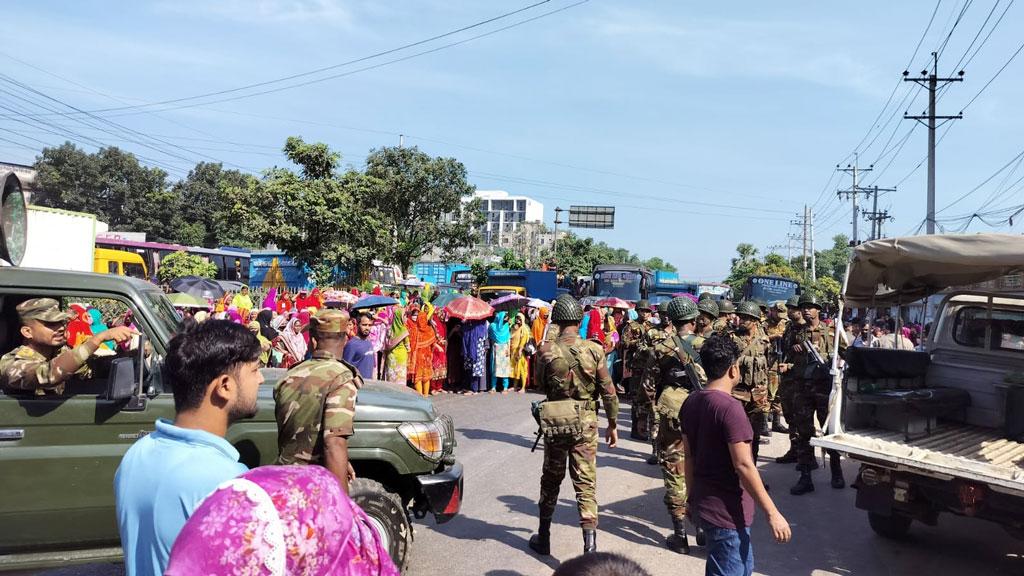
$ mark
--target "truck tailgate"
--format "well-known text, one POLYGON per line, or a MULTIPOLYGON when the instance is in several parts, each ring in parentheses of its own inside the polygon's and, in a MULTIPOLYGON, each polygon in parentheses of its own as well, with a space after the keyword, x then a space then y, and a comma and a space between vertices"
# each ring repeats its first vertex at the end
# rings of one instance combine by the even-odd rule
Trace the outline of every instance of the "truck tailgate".
POLYGON ((892 464, 896 468, 953 478, 963 478, 985 483, 1009 493, 1024 496, 1024 444, 1005 438, 1001 430, 951 423, 942 423, 930 435, 909 441, 905 440, 904 433, 881 429, 860 429, 813 439, 812 444, 846 453, 853 457, 883 464, 892 464))

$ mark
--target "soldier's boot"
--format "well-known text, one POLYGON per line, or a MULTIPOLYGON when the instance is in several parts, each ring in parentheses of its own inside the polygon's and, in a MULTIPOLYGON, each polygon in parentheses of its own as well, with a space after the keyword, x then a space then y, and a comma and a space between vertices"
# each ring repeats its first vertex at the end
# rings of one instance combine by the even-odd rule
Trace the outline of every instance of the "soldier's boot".
POLYGON ((831 477, 831 486, 835 489, 841 489, 846 486, 840 461, 839 453, 829 454, 830 461, 831 477))
POLYGON ((690 554, 690 548, 686 532, 685 523, 684 519, 673 519, 673 533, 666 538, 666 544, 669 549, 680 554, 690 554))
POLYGON ((645 462, 650 465, 655 465, 659 464, 660 460, 656 449, 653 449, 650 457, 645 462))
POLYGON ((814 491, 814 485, 812 481, 811 474, 809 471, 802 471, 798 481, 790 490, 791 495, 802 495, 814 491))
POLYGON ((583 553, 588 554, 597 552, 596 535, 597 534, 596 529, 592 529, 584 528, 583 531, 584 548, 583 553))
POLYGON ((546 556, 550 554, 550 535, 551 519, 541 519, 537 534, 532 535, 528 544, 531 549, 538 554, 546 556))
POLYGON ((786 464, 795 463, 798 461, 798 457, 795 448, 791 446, 787 452, 783 455, 775 459, 775 463, 786 464))
POLYGON ((772 430, 769 425, 768 417, 761 415, 763 416, 759 419, 760 431, 760 436, 762 441, 766 441, 770 439, 772 430))
POLYGON ((706 535, 698 520, 695 529, 695 543, 699 546, 706 546, 706 535))
POLYGON ((781 414, 778 412, 774 412, 772 419, 772 427, 771 425, 772 432, 776 432, 785 434, 789 432, 788 427, 782 424, 781 418, 781 414))

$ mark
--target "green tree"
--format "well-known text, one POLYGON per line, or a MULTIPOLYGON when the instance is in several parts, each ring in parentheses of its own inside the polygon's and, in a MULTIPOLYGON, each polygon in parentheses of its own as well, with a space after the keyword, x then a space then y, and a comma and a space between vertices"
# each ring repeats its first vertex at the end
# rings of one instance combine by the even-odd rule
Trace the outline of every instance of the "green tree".
POLYGON ((526 267, 525 261, 511 250, 506 250, 502 256, 499 266, 502 269, 525 269, 526 267))
POLYGON ((476 232, 482 221, 479 204, 471 199, 475 188, 467 181, 465 165, 452 158, 432 157, 414 147, 385 147, 372 150, 366 161, 366 175, 383 183, 379 192, 363 199, 366 207, 380 215, 382 225, 389 241, 387 249, 380 254, 383 258, 400 266, 404 272, 408 270, 412 262, 430 250, 437 248, 450 255, 475 244, 476 232))
POLYGON ((157 272, 158 278, 162 283, 168 283, 175 279, 187 276, 196 276, 206 278, 214 278, 218 270, 214 263, 206 261, 200 256, 187 253, 183 251, 179 251, 167 255, 161 259, 160 266, 157 272))
POLYGON ((653 271, 678 272, 678 269, 670 263, 664 261, 659 257, 653 257, 641 263, 647 268, 653 271))
POLYGON ((841 291, 841 284, 831 277, 826 276, 824 277, 819 277, 816 282, 812 287, 817 293, 823 299, 834 304, 838 302, 838 298, 841 291))
POLYGON ((298 261, 310 267, 319 282, 325 283, 332 277, 334 268, 340 266, 365 272, 388 246, 387 232, 382 215, 373 208, 365 205, 365 199, 381 195, 381 181, 352 170, 338 176, 333 170, 326 172, 324 166, 337 166, 338 156, 322 144, 303 144, 300 139, 290 138, 285 149, 288 158, 301 168, 301 175, 284 168, 275 168, 266 172, 262 180, 248 179, 244 187, 228 187, 227 194, 231 217, 244 224, 250 234, 261 243, 273 243, 298 261))
POLYGON ((839 234, 833 237, 833 246, 829 249, 816 252, 816 273, 818 278, 823 278, 828 277, 834 280, 838 283, 842 282, 851 253, 851 249, 849 246, 849 238, 844 234, 839 234))
POLYGON ((755 274, 757 269, 761 264, 757 258, 757 249, 752 244, 746 243, 742 243, 737 246, 737 256, 731 259, 730 275, 723 281, 731 286, 735 294, 741 294, 746 281, 750 276, 755 274))
POLYGON ((143 231, 154 241, 174 241, 173 221, 179 206, 177 199, 167 188, 167 173, 160 169, 142 166, 134 155, 114 147, 102 148, 91 155, 69 142, 54 148, 44 148, 34 165, 38 172, 33 202, 40 205, 94 214, 114 231, 143 231))
POLYGON ((474 259, 470 266, 474 281, 478 286, 486 283, 488 272, 495 267, 479 259, 474 259))
POLYGON ((231 207, 228 202, 227 190, 233 188, 245 188, 252 177, 235 170, 224 170, 221 164, 201 162, 191 170, 186 178, 175 183, 171 190, 181 205, 174 219, 175 241, 183 244, 210 247, 226 245, 248 247, 258 247, 257 239, 251 236, 246 226, 239 226, 240 222, 231 216, 231 207))

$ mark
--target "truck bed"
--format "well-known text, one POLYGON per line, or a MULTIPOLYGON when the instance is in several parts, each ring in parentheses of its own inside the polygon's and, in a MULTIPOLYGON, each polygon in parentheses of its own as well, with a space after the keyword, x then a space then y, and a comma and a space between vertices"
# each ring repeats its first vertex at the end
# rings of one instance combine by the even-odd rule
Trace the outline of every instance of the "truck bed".
POLYGON ((929 473, 945 477, 959 477, 982 482, 1006 492, 1024 496, 1024 444, 1004 437, 1002 430, 941 421, 930 435, 909 441, 905 440, 904 433, 877 428, 861 429, 830 435, 812 440, 812 444, 846 453, 857 459, 894 464, 900 469, 929 473))

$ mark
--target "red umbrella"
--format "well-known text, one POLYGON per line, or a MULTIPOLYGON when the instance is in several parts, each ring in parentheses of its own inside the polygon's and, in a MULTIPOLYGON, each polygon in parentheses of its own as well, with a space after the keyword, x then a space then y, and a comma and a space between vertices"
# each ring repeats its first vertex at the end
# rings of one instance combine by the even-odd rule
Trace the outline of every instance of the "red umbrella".
POLYGON ((594 305, 600 307, 627 309, 631 308, 630 303, 620 298, 614 297, 607 297, 597 301, 594 305))
POLYGON ((464 320, 481 320, 490 317, 494 312, 494 308, 482 300, 471 296, 461 296, 448 303, 444 308, 450 316, 464 320))

